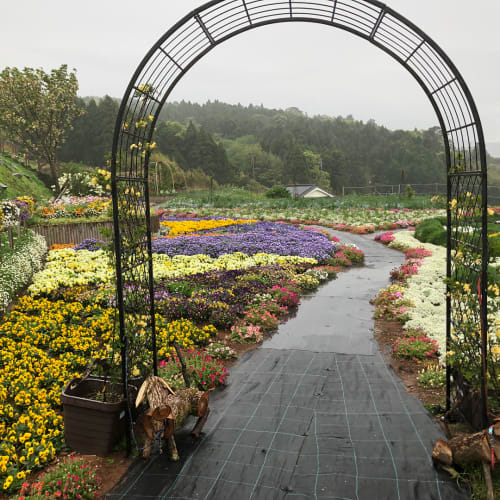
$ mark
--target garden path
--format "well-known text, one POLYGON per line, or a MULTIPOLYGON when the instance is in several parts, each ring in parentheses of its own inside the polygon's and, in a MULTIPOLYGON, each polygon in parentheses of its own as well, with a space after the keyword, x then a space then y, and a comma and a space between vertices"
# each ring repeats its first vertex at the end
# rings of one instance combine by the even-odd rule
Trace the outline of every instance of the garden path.
POLYGON ((188 427, 176 436, 181 460, 172 464, 165 455, 158 455, 147 462, 137 460, 121 484, 108 495, 107 499, 144 499, 279 500, 283 499, 422 500, 459 500, 469 498, 446 474, 435 472, 430 457, 435 439, 444 437, 436 423, 420 402, 407 393, 402 382, 385 362, 373 339, 373 310, 368 300, 386 285, 390 270, 402 261, 402 255, 374 242, 374 238, 340 233, 340 240, 355 243, 366 253, 366 266, 340 274, 339 278, 302 300, 297 317, 282 325, 274 336, 259 348, 242 356, 231 372, 230 383, 226 389, 214 392, 211 402, 212 412, 201 439, 195 443, 190 437, 188 427))

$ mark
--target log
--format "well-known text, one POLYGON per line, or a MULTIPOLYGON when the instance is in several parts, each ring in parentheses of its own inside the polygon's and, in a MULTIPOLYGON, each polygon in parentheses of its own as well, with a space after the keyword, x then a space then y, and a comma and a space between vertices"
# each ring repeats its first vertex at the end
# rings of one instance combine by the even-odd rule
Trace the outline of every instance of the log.
POLYGON ((432 455, 435 462, 447 465, 451 465, 449 459, 450 453, 452 458, 452 462, 461 465, 474 462, 491 463, 491 450, 493 445, 493 450, 496 460, 500 460, 500 441, 497 440, 500 438, 500 420, 496 418, 493 428, 493 434, 496 442, 491 443, 488 428, 474 434, 464 435, 462 434, 454 437, 447 442, 440 440, 436 442, 432 455))
POLYGON ((447 442, 440 440, 437 441, 433 450, 432 458, 435 465, 440 465, 446 470, 452 474, 457 472, 451 467, 452 463, 456 463, 462 465, 473 462, 480 462, 482 465, 487 493, 487 500, 494 500, 494 493, 490 468, 492 460, 500 461, 500 419, 494 419, 492 427, 470 435, 459 435, 454 437, 447 442), (488 432, 491 428, 492 435, 488 432))
POLYGON ((201 417, 205 416, 208 410, 209 397, 208 392, 198 391, 193 395, 192 400, 192 407, 191 414, 196 416, 201 417))
POLYGON ((486 432, 483 431, 469 435, 459 436, 455 437, 448 441, 448 445, 451 450, 454 462, 458 464, 463 464, 475 462, 489 462, 491 459, 491 450, 489 445, 489 441, 486 432))
POLYGON ((443 464, 449 466, 451 466, 453 462, 453 458, 452 451, 448 445, 446 441, 438 440, 435 445, 432 455, 432 459, 435 464, 443 464))
POLYGON ((191 433, 192 436, 197 439, 199 438, 203 428, 207 420, 208 416, 210 412, 210 410, 207 406, 207 410, 204 415, 200 416, 198 419, 196 424, 191 433))
POLYGON ((487 493, 487 500, 495 500, 494 495, 493 485, 491 473, 489 465, 485 463, 483 463, 483 470, 485 482, 487 493))

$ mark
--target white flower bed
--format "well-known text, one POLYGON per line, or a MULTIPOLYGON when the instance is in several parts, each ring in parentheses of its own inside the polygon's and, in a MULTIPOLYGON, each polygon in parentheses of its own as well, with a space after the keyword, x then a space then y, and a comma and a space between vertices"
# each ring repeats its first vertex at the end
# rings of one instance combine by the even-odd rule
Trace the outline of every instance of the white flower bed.
POLYGON ((43 257, 47 251, 47 245, 44 237, 30 231, 30 235, 28 240, 25 244, 21 245, 11 254, 3 259, 0 263, 0 312, 4 312, 9 304, 20 290, 29 283, 34 273, 40 269, 43 257))
POLYGON ((410 230, 395 233, 395 239, 389 246, 405 245, 411 248, 422 247, 432 252, 432 256, 424 258, 417 274, 410 276, 407 281, 408 285, 404 292, 404 297, 411 300, 415 304, 414 308, 409 309, 410 320, 404 324, 404 328, 421 328, 428 333, 429 337, 436 340, 439 344, 440 355, 444 356, 446 351, 446 286, 444 282, 446 275, 446 248, 418 241, 410 230))

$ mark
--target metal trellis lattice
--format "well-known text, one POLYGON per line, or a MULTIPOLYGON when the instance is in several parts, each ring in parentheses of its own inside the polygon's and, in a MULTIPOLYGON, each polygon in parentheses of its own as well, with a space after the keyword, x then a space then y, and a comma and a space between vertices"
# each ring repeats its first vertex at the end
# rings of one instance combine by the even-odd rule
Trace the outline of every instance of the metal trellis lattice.
POLYGON ((148 169, 154 128, 162 107, 173 90, 190 68, 220 44, 248 30, 277 23, 304 22, 323 24, 344 30, 366 40, 394 58, 414 77, 429 99, 442 129, 448 175, 447 182, 448 212, 448 253, 447 344, 448 350, 468 344, 470 360, 456 362, 452 385, 448 374, 447 395, 448 406, 462 393, 462 377, 467 371, 467 363, 478 363, 482 366, 480 380, 472 381, 481 392, 479 425, 485 425, 487 416, 487 261, 487 198, 486 155, 482 127, 474 101, 462 76, 443 50, 428 36, 415 25, 386 5, 375 0, 321 0, 307 1, 285 0, 213 0, 192 11, 166 32, 148 52, 136 70, 125 92, 118 115, 114 135, 112 159, 112 184, 117 281, 117 296, 124 380, 132 367, 141 362, 149 363, 151 371, 156 372, 155 318, 149 201, 148 169), (462 294, 453 292, 456 282, 470 284, 475 300, 464 301, 462 294), (475 327, 475 335, 471 338, 471 325, 475 327))

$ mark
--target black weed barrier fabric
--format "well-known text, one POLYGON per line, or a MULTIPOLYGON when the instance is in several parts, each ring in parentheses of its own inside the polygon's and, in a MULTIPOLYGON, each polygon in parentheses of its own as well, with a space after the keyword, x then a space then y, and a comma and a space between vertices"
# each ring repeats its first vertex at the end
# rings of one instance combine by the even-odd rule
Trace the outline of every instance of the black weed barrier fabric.
POLYGON ((438 425, 418 400, 408 395, 402 382, 387 365, 379 353, 371 355, 323 353, 307 351, 260 348, 243 356, 231 371, 230 386, 212 394, 210 416, 201 438, 195 442, 189 435, 193 422, 188 422, 185 430, 175 435, 181 459, 178 463, 170 462, 166 455, 157 455, 146 461, 138 459, 120 484, 107 495, 108 499, 153 499, 270 500, 278 499, 427 500, 459 500, 469 498, 445 473, 437 472, 432 466, 431 453, 435 440, 443 437, 438 425))

